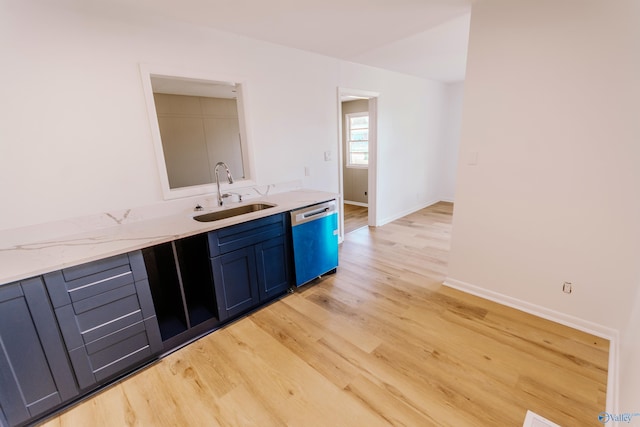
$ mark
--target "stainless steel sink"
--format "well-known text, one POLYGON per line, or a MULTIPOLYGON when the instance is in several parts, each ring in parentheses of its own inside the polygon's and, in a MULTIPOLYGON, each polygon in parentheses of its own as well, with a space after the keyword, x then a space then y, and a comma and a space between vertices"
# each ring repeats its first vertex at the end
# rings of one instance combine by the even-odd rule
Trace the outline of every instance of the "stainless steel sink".
POLYGON ((258 211, 274 207, 277 205, 262 203, 254 203, 227 209, 225 209, 204 214, 192 217, 197 221, 204 222, 209 222, 228 218, 249 213, 258 211))

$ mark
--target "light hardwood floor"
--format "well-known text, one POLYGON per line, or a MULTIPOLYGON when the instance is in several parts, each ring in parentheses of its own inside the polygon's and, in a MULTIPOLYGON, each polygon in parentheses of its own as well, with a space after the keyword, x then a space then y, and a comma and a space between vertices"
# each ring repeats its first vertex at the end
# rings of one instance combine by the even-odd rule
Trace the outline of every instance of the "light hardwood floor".
POLYGON ((601 426, 596 415, 604 409, 607 373, 608 341, 440 285, 446 272, 451 226, 452 204, 440 203, 377 229, 364 228, 349 234, 341 247, 339 271, 187 346, 46 423, 46 427, 67 426, 435 426, 521 426, 528 408, 563 426, 601 426))
POLYGON ((344 233, 346 234, 368 225, 368 208, 360 206, 348 204, 344 203, 344 233))

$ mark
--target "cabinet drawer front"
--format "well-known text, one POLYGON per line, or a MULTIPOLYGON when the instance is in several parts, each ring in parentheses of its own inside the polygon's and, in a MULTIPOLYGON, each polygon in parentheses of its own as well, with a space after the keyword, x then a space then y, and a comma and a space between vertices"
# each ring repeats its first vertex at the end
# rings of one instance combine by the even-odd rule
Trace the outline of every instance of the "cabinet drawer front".
POLYGON ((136 287, 133 282, 126 285, 97 295, 73 303, 74 311, 77 314, 81 314, 88 311, 124 298, 128 296, 136 294, 136 287))
POLYGON ((112 334, 143 321, 143 316, 140 311, 136 311, 117 319, 103 324, 98 327, 85 332, 82 334, 83 342, 87 345, 92 342, 99 340, 112 334))
POLYGON ((103 293, 134 282, 132 273, 129 264, 86 276, 72 281, 65 281, 61 271, 49 273, 44 276, 46 285, 54 307, 58 307, 103 293))
POLYGON ((90 311, 80 314, 76 316, 77 325, 82 333, 86 333, 99 328, 115 320, 132 314, 137 312, 141 313, 138 300, 136 295, 132 295, 123 299, 99 307, 90 311))
POLYGON ((80 347, 69 352, 69 356, 72 361, 80 389, 89 389, 95 387, 99 382, 132 369, 138 366, 143 362, 152 358, 152 351, 147 343, 146 334, 142 333, 128 338, 91 355, 88 354, 86 347, 80 347))
POLYGON ((63 269, 62 272, 64 279, 67 282, 76 280, 82 277, 88 276, 101 271, 111 270, 120 266, 129 265, 129 259, 127 254, 120 255, 95 261, 72 267, 63 269))
POLYGON ((16 283, 12 285, 6 285, 0 286, 0 302, 9 301, 7 300, 18 298, 23 296, 24 294, 21 287, 16 283))
POLYGON ((144 347, 136 350, 120 358, 98 370, 94 374, 97 381, 102 381, 117 374, 122 373, 128 370, 133 366, 139 365, 143 362, 151 359, 152 353, 148 345, 144 347))
POLYGON ((209 233, 209 242, 210 256, 213 257, 255 244, 284 234, 285 233, 284 218, 284 214, 277 214, 271 216, 214 231, 209 233))
POLYGON ((147 280, 147 275, 141 251, 132 252, 52 272, 44 275, 45 281, 53 306, 57 308, 70 303, 80 301, 137 281, 147 280))
POLYGON ((88 354, 91 355, 131 337, 145 332, 145 324, 142 320, 138 322, 109 334, 103 336, 93 341, 89 342, 85 346, 88 354))
POLYGON ((143 320, 143 316, 141 311, 138 307, 136 295, 106 305, 86 312, 79 315, 75 313, 72 305, 66 305, 55 310, 57 317, 67 350, 72 350, 84 346, 87 342, 91 342, 110 334, 114 332, 143 320))
MULTIPOLYGON (((106 347, 94 353, 88 355, 93 371, 97 379, 99 371, 106 369, 115 364, 130 356, 143 351, 147 357, 151 355, 147 336, 145 330, 118 342, 114 345, 106 347)), ((121 366, 118 370, 122 370, 125 366, 121 366)))
POLYGON ((81 278, 75 281, 65 283, 72 301, 77 301, 88 298, 133 282, 133 275, 128 265, 81 278))

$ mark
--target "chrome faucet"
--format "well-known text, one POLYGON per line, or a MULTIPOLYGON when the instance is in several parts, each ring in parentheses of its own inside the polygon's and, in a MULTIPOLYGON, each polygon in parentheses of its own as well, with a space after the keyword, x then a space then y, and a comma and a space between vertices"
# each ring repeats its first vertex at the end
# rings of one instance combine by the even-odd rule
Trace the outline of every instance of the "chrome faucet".
POLYGON ((218 173, 218 167, 223 166, 226 171, 228 182, 229 184, 233 184, 233 179, 228 166, 223 162, 218 162, 215 166, 214 171, 216 180, 217 192, 217 198, 218 206, 223 206, 223 197, 227 197, 228 194, 222 195, 220 189, 220 185, 218 173))

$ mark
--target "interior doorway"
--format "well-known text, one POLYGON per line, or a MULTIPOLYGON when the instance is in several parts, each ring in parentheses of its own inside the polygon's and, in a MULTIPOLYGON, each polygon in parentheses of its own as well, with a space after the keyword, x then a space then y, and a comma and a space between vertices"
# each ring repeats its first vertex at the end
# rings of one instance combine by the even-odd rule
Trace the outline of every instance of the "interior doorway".
POLYGON ((368 207, 352 204, 350 200, 345 200, 343 208, 344 208, 344 233, 346 234, 364 227, 368 226, 368 207))
POLYGON ((338 99, 339 123, 339 180, 341 200, 340 207, 340 240, 347 233, 363 227, 376 225, 376 190, 377 106, 378 93, 351 89, 339 88, 338 99))

